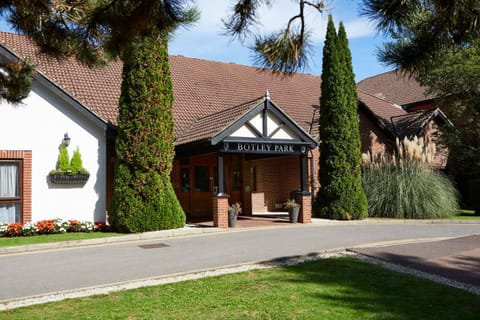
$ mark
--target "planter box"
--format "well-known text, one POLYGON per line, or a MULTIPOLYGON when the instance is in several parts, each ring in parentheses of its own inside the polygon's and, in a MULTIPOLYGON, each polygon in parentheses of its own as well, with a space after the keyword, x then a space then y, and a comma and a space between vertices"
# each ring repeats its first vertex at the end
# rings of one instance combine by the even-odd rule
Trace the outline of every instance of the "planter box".
POLYGON ((228 212, 228 226, 233 228, 234 227, 236 226, 237 218, 238 213, 234 210, 229 209, 228 212))
POLYGON ((53 184, 74 185, 84 185, 88 180, 90 175, 88 174, 50 174, 49 176, 50 180, 53 184))
POLYGON ((295 207, 293 208, 289 208, 288 211, 289 215, 289 219, 290 223, 297 223, 299 214, 300 207, 295 207))

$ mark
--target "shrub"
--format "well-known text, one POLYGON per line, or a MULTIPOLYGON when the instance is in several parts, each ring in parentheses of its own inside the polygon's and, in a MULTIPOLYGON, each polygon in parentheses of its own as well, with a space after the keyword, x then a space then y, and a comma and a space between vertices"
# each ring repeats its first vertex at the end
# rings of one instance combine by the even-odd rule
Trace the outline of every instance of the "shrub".
POLYGON ((70 164, 70 165, 72 172, 73 173, 88 174, 88 172, 87 170, 83 168, 83 162, 79 148, 80 147, 77 147, 73 154, 70 164))
POLYGON ((374 157, 368 154, 364 154, 364 165, 363 178, 364 188, 368 199, 370 216, 417 219, 430 219, 451 217, 458 208, 458 193, 453 183, 442 173, 434 170, 431 165, 436 146, 432 143, 425 144, 423 140, 415 137, 412 141, 405 138, 401 143, 397 138, 397 152, 393 154, 384 154, 374 157))
POLYGON ((71 170, 69 155, 67 148, 63 143, 60 147, 59 152, 57 164, 57 170, 61 172, 70 172, 71 170))

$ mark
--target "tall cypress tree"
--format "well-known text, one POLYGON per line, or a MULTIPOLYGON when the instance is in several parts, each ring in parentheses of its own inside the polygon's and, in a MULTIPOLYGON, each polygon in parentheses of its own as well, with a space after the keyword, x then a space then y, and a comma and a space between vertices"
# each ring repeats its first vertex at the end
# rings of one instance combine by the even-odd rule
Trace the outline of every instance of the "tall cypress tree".
POLYGON ((169 34, 165 31, 153 31, 147 36, 138 36, 131 42, 129 50, 125 50, 122 87, 119 107, 118 126, 118 136, 116 142, 117 161, 114 182, 114 193, 109 220, 114 229, 123 232, 137 232, 184 227, 185 215, 176 197, 169 177, 174 156, 174 130, 172 110, 173 94, 169 66, 167 43, 169 34))
POLYGON ((350 53, 347 39, 343 24, 341 24, 339 34, 337 35, 332 17, 329 15, 326 37, 323 52, 322 79, 320 105, 320 170, 319 175, 321 187, 316 200, 321 215, 337 219, 357 219, 367 217, 367 201, 361 184, 360 165, 361 158, 360 147, 360 140, 357 110, 357 98, 350 53))
POLYGON ((351 54, 349 47, 347 35, 343 23, 340 23, 337 40, 337 44, 339 49, 341 64, 344 70, 343 75, 344 82, 342 87, 345 91, 346 97, 346 112, 350 120, 346 123, 348 138, 345 142, 348 145, 347 150, 347 157, 350 168, 350 176, 348 180, 347 192, 350 196, 345 200, 349 203, 347 207, 354 219, 362 219, 367 217, 368 213, 368 205, 366 196, 361 181, 361 142, 359 125, 358 106, 358 99, 354 73, 353 70, 351 54))

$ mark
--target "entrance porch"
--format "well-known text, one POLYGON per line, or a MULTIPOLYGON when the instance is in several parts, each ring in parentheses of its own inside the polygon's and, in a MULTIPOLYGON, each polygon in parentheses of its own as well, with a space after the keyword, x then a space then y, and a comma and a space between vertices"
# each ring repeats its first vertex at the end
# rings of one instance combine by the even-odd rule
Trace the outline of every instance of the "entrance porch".
POLYGON ((242 209, 242 215, 253 217, 252 212, 281 212, 286 201, 293 198, 300 206, 299 223, 310 223, 312 198, 310 193, 308 159, 312 157, 311 150, 316 147, 316 141, 270 100, 268 93, 264 97, 199 119, 176 142, 176 157, 172 173, 172 181, 176 192, 189 221, 204 218, 212 220, 215 227, 228 227, 228 206, 240 202, 242 209))

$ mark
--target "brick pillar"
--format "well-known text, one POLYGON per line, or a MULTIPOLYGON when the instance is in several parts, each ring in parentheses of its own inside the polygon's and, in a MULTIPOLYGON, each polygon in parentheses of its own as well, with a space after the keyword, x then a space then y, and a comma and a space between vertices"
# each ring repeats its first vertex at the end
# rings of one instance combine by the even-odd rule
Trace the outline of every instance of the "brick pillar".
POLYGON ((228 228, 228 207, 229 205, 228 200, 229 196, 224 194, 222 195, 215 195, 213 198, 213 223, 215 227, 224 228, 228 228))
POLYGON ((311 223, 312 210, 311 199, 311 194, 308 192, 300 192, 295 194, 295 201, 301 205, 299 215, 298 222, 306 224, 307 223, 311 223))

